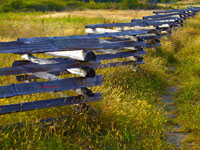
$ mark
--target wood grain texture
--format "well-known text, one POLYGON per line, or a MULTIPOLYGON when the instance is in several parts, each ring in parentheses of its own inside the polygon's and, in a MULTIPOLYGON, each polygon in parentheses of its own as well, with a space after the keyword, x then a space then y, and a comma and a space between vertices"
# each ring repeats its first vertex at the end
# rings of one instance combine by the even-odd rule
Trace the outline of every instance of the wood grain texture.
MULTIPOLYGON (((84 68, 77 68, 79 69, 77 74, 76 68, 74 68, 75 70, 72 69, 70 73, 68 70, 61 71, 51 72, 48 73, 58 76, 72 73, 73 71, 73 74, 80 75, 82 77, 95 77, 96 74, 94 69, 88 67, 84 67, 84 68), (81 73, 81 74, 79 73, 81 69, 83 70, 81 71, 86 71, 86 73, 81 73)), ((24 81, 29 80, 31 81, 33 79, 38 79, 41 77, 37 77, 35 74, 37 73, 27 73, 29 74, 21 75, 16 76, 17 81, 24 81)), ((45 79, 48 80, 49 80, 48 76, 45 76, 45 79)))
MULTIPOLYGON (((56 41, 48 42, 50 41, 42 42, 43 41, 30 43, 18 42, 19 41, 13 42, 0 42, 0 53, 16 53, 21 54, 40 53, 45 52, 73 50, 82 49, 88 50, 101 49, 113 49, 123 47, 132 47, 137 44, 139 44, 132 41, 119 41, 111 42, 104 40, 98 40, 98 42, 92 42, 93 40, 90 41, 91 43, 84 42, 82 43, 77 42, 79 41, 73 40, 76 41, 73 46, 73 42, 69 44, 63 40, 61 41, 57 40, 59 41, 54 42, 56 41)), ((124 32, 128 32, 131 34, 123 34, 126 35, 134 35, 131 33, 135 31, 126 31, 124 32)), ((100 35, 98 34, 92 34, 92 36, 95 35, 100 35)), ((118 34, 117 36, 124 35, 122 34, 118 34)), ((142 35, 142 33, 144 34, 146 32, 141 32, 142 35)), ((146 42, 142 43, 145 44, 145 43, 146 42)))
MULTIPOLYGON (((56 58, 55 59, 53 58, 52 59, 41 59, 30 54, 24 54, 24 55, 22 55, 22 58, 23 58, 34 63, 39 64, 39 65, 45 65, 45 64, 47 65, 47 64, 55 64, 60 62, 69 62, 70 60, 56 59, 56 58), (59 60, 61 60, 59 61, 59 60)), ((95 71, 92 68, 89 68, 89 67, 82 67, 82 68, 71 68, 71 69, 66 69, 67 73, 72 73, 73 74, 81 76, 81 77, 94 77, 95 76, 95 71)), ((92 61, 93 59, 96 61, 96 55, 92 52, 91 57, 90 58, 92 61), (92 58, 92 57, 94 57, 92 58)), ((73 56, 74 55, 74 57, 76 57, 78 59, 84 58, 85 59, 84 55, 83 57, 77 57, 75 56, 76 55, 76 53, 73 53, 74 51, 72 51, 72 54, 70 56, 73 56)), ((35 76, 37 76, 37 74, 42 74, 39 71, 38 73, 33 73, 36 74, 35 76)), ((82 53, 83 52, 83 55, 85 54, 82 50, 81 51, 78 51, 79 52, 82 53)), ((48 78, 48 75, 43 75, 43 76, 46 76, 46 78, 45 79, 48 78)), ((42 72, 43 74, 45 74, 45 72, 42 72)), ((87 59, 89 59, 89 55, 87 59)), ((20 64, 18 63, 18 67, 20 64)), ((89 52, 86 54, 87 55, 89 52)), ((16 67, 17 65, 15 64, 16 67)), ((76 50, 75 52, 77 52, 76 50)), ((21 64, 22 66, 23 64, 21 64)), ((62 53, 62 52, 61 52, 62 53)), ((60 54, 60 53, 59 53, 60 54)), ((66 53, 65 53, 66 54, 66 53)), ((54 74, 54 73, 53 73, 54 74)))
POLYGON ((103 64, 98 68, 102 69, 110 67, 124 66, 129 65, 143 64, 144 64, 144 61, 126 61, 122 62, 117 62, 111 63, 103 64))
POLYGON ((130 50, 128 51, 122 52, 118 52, 114 54, 107 54, 97 55, 97 59, 102 60, 107 60, 119 58, 124 58, 128 57, 133 56, 143 55, 147 53, 146 52, 141 50, 142 51, 136 51, 130 50))
MULTIPOLYGON (((143 19, 149 19, 160 18, 164 18, 172 16, 179 16, 180 17, 181 16, 185 16, 185 13, 170 13, 172 14, 168 14, 156 15, 148 16, 144 16, 143 19)), ((185 17, 181 17, 183 18, 185 17)))
POLYGON ((56 98, 56 99, 43 100, 30 102, 20 103, 17 104, 3 105, 0 106, 0 115, 5 114, 17 112, 29 111, 32 110, 46 108, 60 106, 70 105, 75 104, 82 104, 88 102, 93 102, 98 101, 102 99, 102 97, 100 93, 94 93, 93 96, 86 97, 81 95, 69 97, 56 98))
POLYGON ((95 55, 92 51, 84 50, 78 50, 74 51, 62 51, 50 52, 46 52, 45 54, 53 56, 65 58, 69 58, 77 60, 86 61, 94 61, 96 60, 96 56, 95 55))
POLYGON ((66 63, 52 64, 42 65, 31 63, 32 62, 22 61, 15 61, 14 64, 16 64, 15 66, 6 68, 0 68, 0 76, 11 75, 22 74, 26 73, 41 72, 50 72, 59 71, 63 71, 67 69, 76 68, 88 67, 93 68, 100 65, 100 62, 83 62, 73 61, 66 63), (23 64, 23 62, 26 63, 23 66, 17 66, 17 62, 19 64, 19 63, 23 64))
POLYGON ((170 13, 183 12, 191 11, 188 9, 173 9, 171 10, 157 11, 153 11, 153 13, 157 14, 166 13, 170 13))
POLYGON ((5 86, 0 86, 0 98, 13 97, 13 96, 30 94, 34 93, 51 92, 56 92, 61 91, 70 90, 87 87, 97 86, 102 84, 102 77, 103 76, 99 75, 92 78, 86 78, 76 77, 59 80, 52 81, 46 82, 34 82, 30 83, 14 84, 9 85, 5 86))
POLYGON ((87 25, 86 28, 94 28, 92 29, 97 28, 108 28, 119 27, 123 27, 127 26, 130 27, 141 26, 139 27, 152 26, 150 25, 155 26, 157 26, 162 24, 161 22, 157 22, 149 20, 146 20, 142 22, 140 21, 136 21, 128 23, 118 23, 102 24, 95 24, 87 25))

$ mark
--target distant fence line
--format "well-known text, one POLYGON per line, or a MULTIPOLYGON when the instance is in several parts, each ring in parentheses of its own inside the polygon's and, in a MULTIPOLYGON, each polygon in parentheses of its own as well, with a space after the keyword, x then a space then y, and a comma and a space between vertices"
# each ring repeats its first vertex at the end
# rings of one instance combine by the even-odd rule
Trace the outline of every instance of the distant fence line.
POLYGON ((151 48, 161 46, 160 42, 160 38, 166 35, 170 35, 173 28, 182 27, 185 20, 196 15, 200 10, 198 7, 189 7, 186 9, 179 9, 163 11, 154 11, 155 15, 142 17, 144 19, 134 19, 128 23, 119 23, 103 24, 87 25, 86 28, 87 35, 55 37, 22 38, 12 42, 0 42, 0 53, 12 53, 18 55, 20 55, 23 60, 15 61, 11 67, 4 68, 0 68, 0 76, 16 75, 16 80, 23 83, 12 84, 0 86, 0 98, 5 98, 36 93, 54 92, 63 96, 60 98, 33 101, 7 105, 0 105, 0 115, 17 112, 27 111, 51 107, 77 104, 81 105, 90 102, 98 101, 102 99, 101 93, 94 93, 88 88, 91 87, 98 86, 103 84, 102 77, 101 75, 97 75, 94 69, 127 65, 133 66, 144 63, 142 55, 146 54, 144 48, 151 48), (41 53, 53 57, 46 59, 33 56, 38 53, 41 53), (74 96, 68 96, 60 92, 70 90, 74 92, 74 96), (64 74, 73 74, 77 77, 67 77, 61 78, 57 76, 64 74), (111 60, 113 59, 118 59, 118 62, 101 63, 102 60, 111 60), (117 58, 127 58, 122 61, 117 58), (37 81, 37 79, 44 79, 44 81, 37 81))

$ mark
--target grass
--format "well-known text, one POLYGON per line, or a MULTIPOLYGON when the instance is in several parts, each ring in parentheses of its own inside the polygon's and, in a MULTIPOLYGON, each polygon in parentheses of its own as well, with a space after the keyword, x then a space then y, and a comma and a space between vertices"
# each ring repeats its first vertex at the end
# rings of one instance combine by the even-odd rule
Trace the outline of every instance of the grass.
POLYGON ((200 39, 200 24, 199 22, 200 18, 199 13, 195 18, 187 20, 183 28, 180 28, 172 33, 172 36, 164 41, 163 45, 157 54, 169 61, 167 65, 172 66, 177 70, 173 73, 169 74, 173 80, 169 83, 173 86, 178 86, 179 90, 174 95, 174 99, 176 107, 176 113, 178 117, 175 121, 176 124, 182 125, 180 130, 183 132, 188 133, 186 139, 184 140, 184 144, 183 149, 199 149, 200 147, 199 136, 200 138, 200 119, 199 121, 200 115, 199 111, 200 105, 199 101, 200 99, 200 84, 199 80, 200 74, 200 45, 199 47, 200 39))
POLYGON ((43 13, 39 12, 33 13, 0 13, 1 22, 0 27, 2 29, 0 32, 0 37, 1 41, 15 40, 20 37, 30 37, 53 36, 57 36, 76 35, 85 34, 85 26, 89 24, 105 23, 121 21, 119 22, 130 22, 132 18, 141 18, 144 14, 148 14, 148 15, 152 14, 152 11, 127 11, 115 10, 111 11, 107 10, 98 10, 96 11, 88 10, 86 11, 82 11, 54 13, 55 12, 49 13, 43 13))
POLYGON ((177 118, 177 122, 183 125, 182 130, 191 134, 186 141, 186 143, 190 143, 192 149, 196 149, 200 148, 199 138, 200 136, 199 132, 200 130, 200 121, 199 119, 200 115, 199 111, 200 105, 199 101, 200 99, 199 91, 200 93, 200 84, 199 80, 200 74, 200 45, 199 47, 200 39, 200 22, 199 24, 200 15, 198 15, 196 19, 192 19, 186 23, 185 27, 174 33, 173 39, 175 44, 180 43, 173 47, 176 52, 177 50, 176 57, 179 63, 176 64, 176 76, 177 83, 180 88, 178 92, 175 96, 176 97, 177 113, 179 117, 177 118))
MULTIPOLYGON (((3 149, 114 149, 143 149, 147 150, 152 149, 176 149, 171 145, 167 144, 164 140, 165 126, 167 121, 164 116, 163 105, 160 97, 165 93, 165 89, 171 84, 166 80, 170 75, 166 66, 170 65, 177 68, 176 74, 173 84, 180 84, 180 91, 176 95, 179 118, 176 121, 184 124, 184 128, 191 132, 191 137, 199 137, 198 133, 199 129, 198 116, 198 88, 199 83, 194 81, 199 78, 198 57, 198 44, 199 34, 197 34, 199 30, 199 22, 200 16, 199 15, 194 19, 192 19, 186 23, 185 27, 174 32, 171 38, 163 39, 163 46, 158 49, 153 49, 147 50, 148 54, 145 57, 145 63, 136 74, 129 66, 103 69, 96 70, 98 74, 102 74, 104 79, 104 85, 92 88, 93 91, 101 92, 103 96, 103 101, 92 103, 89 105, 100 112, 96 115, 89 115, 85 113, 77 113, 69 106, 58 107, 11 114, 0 116, 0 124, 6 126, 0 133, 0 148, 3 149), (41 125, 30 125, 30 121, 37 121, 43 118, 55 117, 67 115, 67 118, 51 125, 46 128, 42 128, 41 125), (15 127, 7 128, 9 124, 16 123, 22 121, 26 123, 24 127, 20 129, 15 127), (192 117, 191 121, 187 121, 191 114, 190 112, 198 117, 192 117), (192 65, 193 58, 195 58, 196 65, 192 65), (189 85, 190 90, 186 90, 189 85), (191 46, 190 42, 194 43, 191 46)), ((133 18, 140 18, 145 15, 150 15, 153 11, 94 11, 88 10, 86 11, 74 11, 70 13, 16 13, 0 14, 1 23, 0 40, 5 41, 15 40, 19 37, 62 36, 77 34, 84 34, 84 26, 88 24, 115 22, 129 22, 133 18)), ((29 101, 58 97, 56 94, 35 94, 3 99, 0 100, 0 105, 29 101)), ((19 60, 20 56, 0 54, 0 67, 6 67, 10 66, 14 60, 19 60)), ((5 85, 13 83, 17 83, 14 76, 0 77, 0 85, 5 85)), ((198 140, 194 141, 196 148, 198 145, 198 140)))

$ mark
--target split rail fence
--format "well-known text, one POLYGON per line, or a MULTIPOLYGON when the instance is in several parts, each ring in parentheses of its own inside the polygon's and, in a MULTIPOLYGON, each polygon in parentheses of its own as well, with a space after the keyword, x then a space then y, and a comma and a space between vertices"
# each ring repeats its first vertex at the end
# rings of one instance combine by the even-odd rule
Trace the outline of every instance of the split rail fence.
POLYGON ((51 107, 69 105, 83 104, 90 102, 98 101, 102 99, 101 93, 94 93, 88 88, 102 85, 103 83, 101 75, 97 75, 94 69, 127 65, 134 66, 144 63, 142 55, 146 54, 144 49, 161 46, 160 42, 160 38, 165 35, 169 36, 173 28, 182 27, 185 20, 196 15, 200 10, 200 8, 194 7, 189 7, 186 9, 179 10, 181 9, 162 11, 154 11, 155 15, 142 17, 144 19, 134 19, 128 23, 119 23, 103 24, 87 25, 86 28, 87 35, 56 37, 20 38, 16 41, 10 42, 0 42, 0 53, 12 53, 16 55, 21 55, 22 60, 15 61, 12 66, 5 68, 0 68, 0 76, 16 75, 17 84, 13 84, 0 86, 0 98, 5 98, 36 93, 54 92, 62 95, 62 97, 60 98, 33 101, 7 105, 0 105, 0 115, 17 112, 27 111, 51 107), (68 90, 74 91, 77 94, 74 96, 68 96, 60 92, 68 90), (42 54, 47 56, 51 56, 51 58, 40 58, 33 55, 35 54, 42 54), (115 59, 119 60, 114 62, 104 63, 100 63, 104 60, 113 60, 115 59), (72 74, 76 77, 58 77, 64 74, 72 74), (122 62, 119 58, 125 58, 122 62), (43 79, 43 81, 37 81, 37 79, 43 79))

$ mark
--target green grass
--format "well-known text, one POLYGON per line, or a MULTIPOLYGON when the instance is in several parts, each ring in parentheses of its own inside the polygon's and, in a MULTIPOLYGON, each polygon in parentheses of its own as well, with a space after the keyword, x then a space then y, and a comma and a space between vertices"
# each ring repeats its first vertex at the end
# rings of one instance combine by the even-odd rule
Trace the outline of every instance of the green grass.
POLYGON ((0 28, 2 29, 0 32, 0 38, 8 39, 10 40, 11 39, 15 40, 20 37, 29 37, 50 36, 61 36, 79 34, 83 34, 84 32, 85 25, 89 24, 88 23, 88 22, 92 23, 96 24, 94 23, 104 22, 105 18, 99 18, 91 19, 84 17, 73 17, 69 15, 65 17, 51 18, 52 17, 49 18, 39 17, 48 13, 41 13, 37 12, 39 13, 16 13, 18 14, 12 13, 1 13, 0 15, 1 21, 0 28))
POLYGON ((159 53, 157 54, 168 59, 169 66, 173 66, 176 70, 174 73, 170 74, 172 79, 171 85, 175 85, 179 87, 179 91, 174 94, 175 99, 174 99, 177 110, 176 109, 177 119, 174 121, 182 126, 181 131, 188 133, 184 143, 183 149, 199 149, 200 147, 199 136, 200 138, 200 111, 199 113, 200 107, 200 93, 199 95, 200 89, 200 79, 199 81, 200 73, 200 33, 200 15, 198 14, 195 18, 187 20, 183 28, 179 28, 178 30, 174 31, 172 35, 169 39, 164 41, 159 53))
POLYGON ((200 79, 199 81, 200 73, 200 34, 199 36, 200 30, 200 15, 198 15, 196 19, 193 19, 187 22, 184 28, 177 32, 175 36, 181 40, 177 42, 183 43, 179 46, 179 51, 177 52, 176 56, 179 61, 176 68, 177 81, 180 87, 179 91, 178 92, 175 96, 176 96, 176 101, 178 117, 177 121, 183 125, 183 130, 190 133, 190 137, 185 141, 191 142, 193 149, 197 149, 200 148, 200 141, 199 143, 200 131, 200 114, 199 110, 200 106, 200 93, 199 95, 200 89, 200 79))
MULTIPOLYGON (((133 72, 131 66, 102 69, 97 70, 97 74, 102 74, 104 82, 102 86, 92 88, 93 91, 101 92, 104 100, 88 104, 99 112, 97 115, 91 115, 84 113, 77 113, 69 106, 57 107, 5 115, 0 116, 0 124, 6 126, 0 133, 0 149, 91 149, 110 149, 114 150, 119 149, 142 149, 146 150, 175 149, 172 145, 167 144, 164 140, 165 126, 167 121, 164 116, 163 105, 161 98, 165 93, 165 89, 172 84, 180 84, 181 87, 179 92, 176 96, 179 117, 177 121, 179 121, 184 124, 184 128, 191 132, 198 137, 199 126, 198 119, 198 96, 199 84, 198 77, 199 73, 198 56, 198 44, 199 34, 198 34, 200 16, 187 22, 184 28, 174 32, 171 38, 163 39, 163 46, 158 49, 151 49, 147 50, 148 54, 145 57, 145 64, 141 66, 138 72, 133 72), (43 128, 39 125, 30 125, 29 123, 33 121, 37 121, 43 118, 48 118, 67 115, 67 118, 53 124, 49 127, 43 128), (168 65, 176 67, 175 79, 173 83, 170 83, 166 80, 173 74, 169 74, 168 65), (8 124, 16 123, 26 121, 25 127, 19 129, 15 127, 8 128, 8 124), (194 57, 195 59, 195 65, 191 64, 194 57), (196 116, 191 117, 191 113, 196 116), (189 117, 191 121, 186 121, 189 117), (191 46, 190 42, 194 43, 191 46)), ((0 29, 0 41, 6 41, 15 40, 19 37, 54 36, 61 36, 77 34, 83 34, 85 24, 112 22, 112 19, 106 19, 106 16, 95 18, 76 16, 60 17, 62 16, 52 17, 44 17, 48 13, 25 13, 9 13, 0 15, 0 29)), ((0 101, 0 105, 58 97, 56 94, 35 94, 4 99, 0 101)), ((0 67, 6 67, 11 66, 12 62, 21 58, 10 54, 0 54, 0 67)), ((14 76, 0 77, 0 85, 5 85, 13 83, 17 83, 14 76)), ((121 22, 122 18, 118 17, 118 21, 121 22)), ((131 21, 131 18, 122 21, 131 21)), ((197 146, 199 142, 196 140, 197 146)))

